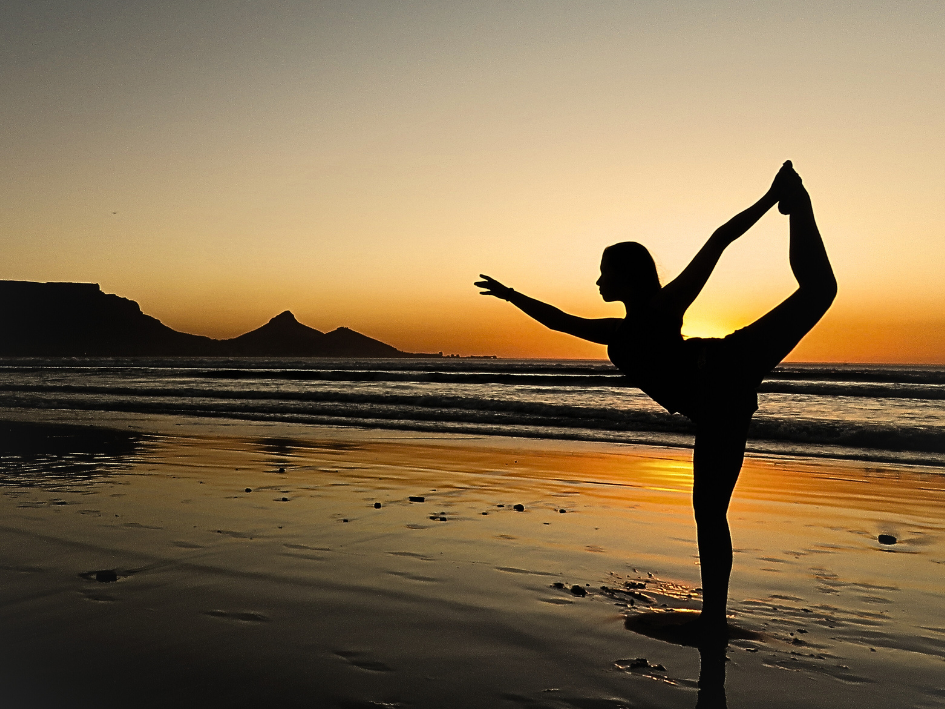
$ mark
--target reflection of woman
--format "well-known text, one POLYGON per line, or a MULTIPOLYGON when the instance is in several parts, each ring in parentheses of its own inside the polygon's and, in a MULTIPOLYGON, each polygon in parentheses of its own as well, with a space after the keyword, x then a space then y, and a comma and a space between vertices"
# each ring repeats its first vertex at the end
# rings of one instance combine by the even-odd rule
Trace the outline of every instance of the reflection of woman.
POLYGON ((787 355, 828 309, 836 294, 836 282, 814 218, 809 196, 789 160, 780 170, 769 190, 759 201, 716 230, 685 270, 669 284, 661 287, 652 257, 643 245, 633 242, 618 243, 604 250, 597 284, 604 301, 620 301, 626 306, 626 318, 587 319, 569 315, 552 306, 523 295, 485 275, 475 284, 486 294, 506 300, 547 327, 607 346, 609 358, 632 382, 669 411, 683 413, 696 424, 693 464, 693 503, 697 528, 703 591, 703 609, 694 631, 714 634, 725 630, 728 586, 732 563, 732 546, 726 512, 742 465, 749 422, 757 406, 756 389, 764 377, 787 355), (799 288, 786 300, 752 324, 721 339, 709 338, 682 339, 681 327, 684 314, 704 286, 726 247, 749 229, 776 203, 782 213, 790 215, 790 264, 799 288))

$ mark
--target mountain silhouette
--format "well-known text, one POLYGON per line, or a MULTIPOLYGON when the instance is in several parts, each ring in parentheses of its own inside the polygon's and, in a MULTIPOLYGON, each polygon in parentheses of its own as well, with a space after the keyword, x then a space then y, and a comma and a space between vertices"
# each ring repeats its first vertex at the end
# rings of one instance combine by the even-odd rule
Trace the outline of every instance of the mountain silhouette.
POLYGON ((324 333, 299 323, 291 312, 286 311, 271 319, 268 323, 252 331, 231 339, 222 341, 233 354, 248 356, 307 356, 319 348, 319 344, 325 337, 324 333))
POLYGON ((380 358, 397 356, 397 350, 391 346, 345 327, 340 327, 324 335, 323 343, 327 356, 338 357, 376 357, 380 358))
POLYGON ((318 357, 418 357, 438 356, 403 352, 389 345, 344 327, 325 333, 301 324, 289 310, 281 313, 259 328, 229 340, 220 340, 176 331, 143 312, 135 301, 102 292, 96 283, 45 283, 0 280, 0 356, 223 356, 318 357))

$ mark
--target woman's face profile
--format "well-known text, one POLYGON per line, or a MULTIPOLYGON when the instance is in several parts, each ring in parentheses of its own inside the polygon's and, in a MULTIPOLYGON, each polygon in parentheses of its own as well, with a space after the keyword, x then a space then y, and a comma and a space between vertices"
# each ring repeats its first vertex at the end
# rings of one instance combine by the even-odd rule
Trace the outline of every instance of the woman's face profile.
POLYGON ((605 302, 611 302, 620 300, 620 292, 623 279, 618 270, 605 256, 601 259, 600 270, 601 275, 596 282, 602 298, 605 302))

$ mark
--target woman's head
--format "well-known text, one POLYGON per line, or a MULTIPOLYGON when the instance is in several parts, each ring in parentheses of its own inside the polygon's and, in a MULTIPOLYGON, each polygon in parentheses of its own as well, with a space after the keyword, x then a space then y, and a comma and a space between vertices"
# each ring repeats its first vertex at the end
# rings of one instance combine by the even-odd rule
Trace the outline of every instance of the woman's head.
POLYGON ((647 249, 643 245, 636 242, 621 242, 608 247, 604 250, 601 262, 601 276, 597 282, 603 299, 608 302, 634 300, 656 294, 661 288, 654 260, 647 249))

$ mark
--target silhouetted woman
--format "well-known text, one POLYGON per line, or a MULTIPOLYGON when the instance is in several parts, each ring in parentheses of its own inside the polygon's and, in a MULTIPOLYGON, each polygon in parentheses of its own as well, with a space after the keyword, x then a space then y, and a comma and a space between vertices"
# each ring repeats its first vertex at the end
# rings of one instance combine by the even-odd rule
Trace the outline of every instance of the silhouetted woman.
POLYGON ((788 160, 777 174, 769 190, 760 200, 716 230, 679 277, 661 287, 654 262, 646 248, 635 242, 618 243, 604 250, 597 284, 604 301, 620 301, 626 306, 626 318, 589 319, 577 317, 517 292, 484 275, 476 284, 485 294, 506 300, 547 327, 607 346, 610 360, 637 386, 667 410, 684 414, 696 424, 693 460, 693 505, 696 520, 703 592, 703 609, 692 630, 700 634, 725 632, 728 588, 732 564, 732 544, 727 518, 729 502, 742 465, 749 423, 757 405, 757 386, 819 320, 835 298, 837 286, 814 216, 809 195, 788 160), (705 285, 725 248, 748 230, 777 203, 782 214, 790 214, 790 264, 799 287, 790 297, 752 324, 723 338, 682 338, 681 329, 684 314, 705 285))

